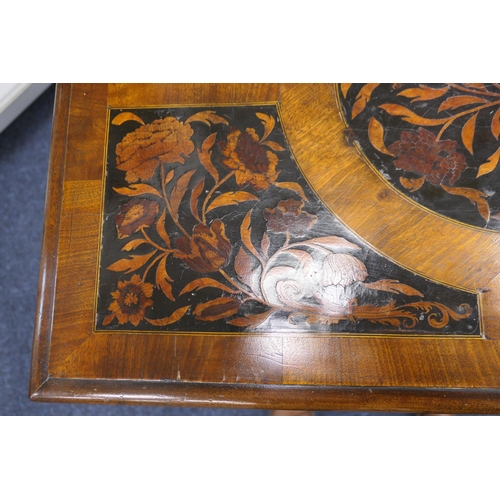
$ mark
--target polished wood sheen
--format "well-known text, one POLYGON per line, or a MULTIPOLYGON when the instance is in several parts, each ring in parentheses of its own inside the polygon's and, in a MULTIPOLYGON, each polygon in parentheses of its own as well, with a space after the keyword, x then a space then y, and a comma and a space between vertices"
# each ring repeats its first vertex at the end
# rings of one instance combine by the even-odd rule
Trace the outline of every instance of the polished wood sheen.
MULTIPOLYGON (((108 84, 62 84, 57 89, 30 390, 32 400, 48 401, 225 406, 256 408, 473 413, 500 413, 500 261, 498 257, 499 233, 455 221, 416 203, 383 177, 346 128, 337 86, 325 84, 108 84), (116 146, 132 131, 153 121, 148 113, 157 113, 164 123, 178 123, 167 117, 170 108, 195 130, 196 151, 185 138, 186 157, 199 155, 210 133, 217 134, 217 146, 207 152, 228 175, 227 185, 219 184, 220 203, 232 197, 227 210, 233 222, 220 215, 205 220, 204 196, 211 196, 210 164, 206 176, 206 191, 176 207, 204 218, 191 230, 180 214, 168 227, 163 244, 154 236, 162 210, 167 218, 184 170, 166 179, 166 165, 159 164, 136 181, 133 173, 125 185, 119 158, 114 168, 116 146), (243 279, 275 251, 297 241, 290 254, 301 262, 275 268, 274 275, 285 272, 289 278, 319 254, 306 246, 317 247, 333 269, 352 269, 355 277, 348 283, 344 275, 334 283, 362 291, 325 313, 313 302, 292 314, 292 295, 281 286, 274 299, 247 286, 243 279), (157 273, 138 268, 136 279, 115 264, 127 254, 115 249, 143 235, 170 256, 163 261, 174 277, 163 288, 157 273), (265 149, 267 170, 260 176, 238 163, 249 148, 257 155, 265 149), (163 194, 133 198, 122 186, 140 182, 163 189, 163 194), (205 129, 195 124, 197 111, 219 112, 215 121, 206 121, 205 129), (214 288, 188 300, 181 289, 195 285, 214 288), (247 150, 242 148, 235 128, 246 129, 247 150), (256 323, 255 314, 275 314, 275 321, 256 323), (248 110, 249 126, 230 121, 248 110), (271 174, 278 157, 281 166, 283 179, 271 174), (302 222, 291 233, 283 218, 302 222), (150 214, 133 220, 138 208, 150 214), (142 224, 125 227, 125 218, 142 224), (142 299, 143 309, 132 309, 142 299), (117 293, 127 288, 127 297, 117 293)), ((333 286, 332 275, 323 274, 322 288, 333 286)), ((384 152, 377 127, 375 145, 384 152)), ((195 176, 189 188, 194 191, 200 182, 195 176)), ((410 178, 411 186, 424 183, 410 178)))

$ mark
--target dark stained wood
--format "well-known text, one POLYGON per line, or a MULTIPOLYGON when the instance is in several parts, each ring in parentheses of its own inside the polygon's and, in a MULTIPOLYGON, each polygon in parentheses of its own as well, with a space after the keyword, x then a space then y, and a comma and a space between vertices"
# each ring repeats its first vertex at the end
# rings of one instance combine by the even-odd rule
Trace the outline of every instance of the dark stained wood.
POLYGON ((76 378, 98 378, 183 381, 190 382, 211 382, 253 384, 281 384, 283 379, 282 346, 282 338, 200 336, 144 335, 119 335, 93 334, 78 349, 51 372, 55 377, 76 378), (208 358, 205 353, 211 353, 208 358))
POLYGON ((69 85, 58 85, 56 95, 55 108, 49 165, 49 179, 47 186, 45 213, 45 221, 42 244, 39 283, 39 292, 36 312, 30 384, 30 394, 34 392, 46 379, 48 372, 48 366, 55 295, 55 284, 60 212, 62 203, 61 194, 64 170, 67 140, 67 129, 70 110, 69 105, 71 89, 69 85))
POLYGON ((33 355, 30 395, 36 401, 124 403, 295 409, 468 413, 500 413, 500 343, 482 338, 413 338, 304 335, 280 333, 221 335, 118 333, 96 333, 94 323, 103 196, 102 182, 108 106, 126 108, 175 105, 279 103, 283 128, 295 158, 309 184, 334 214, 382 257, 429 279, 480 294, 482 330, 487 339, 500 339, 500 261, 498 257, 499 234, 461 225, 421 208, 389 185, 348 145, 338 110, 333 85, 237 85, 58 85, 46 211, 39 298, 33 355))
POLYGON ((317 386, 282 386, 219 384, 200 384, 142 381, 79 380, 51 378, 37 391, 31 397, 36 401, 83 403, 126 404, 188 406, 202 406, 299 410, 314 409, 319 411, 324 410, 399 412, 413 413, 494 414, 500 413, 500 391, 496 389, 473 389, 457 390, 367 387, 362 389, 355 387, 334 388, 317 386))
POLYGON ((496 387, 500 378, 500 346, 497 342, 485 341, 481 339, 463 339, 459 341, 448 339, 387 338, 378 340, 363 338, 344 338, 332 339, 320 338, 308 339, 295 338, 283 340, 284 384, 307 384, 345 386, 422 387, 462 388, 485 387, 496 387))
POLYGON ((65 179, 69 181, 85 180, 100 180, 102 176, 102 168, 106 134, 105 134, 107 114, 107 84, 82 84, 72 85, 71 100, 71 110, 68 129, 68 144, 65 175, 65 179))

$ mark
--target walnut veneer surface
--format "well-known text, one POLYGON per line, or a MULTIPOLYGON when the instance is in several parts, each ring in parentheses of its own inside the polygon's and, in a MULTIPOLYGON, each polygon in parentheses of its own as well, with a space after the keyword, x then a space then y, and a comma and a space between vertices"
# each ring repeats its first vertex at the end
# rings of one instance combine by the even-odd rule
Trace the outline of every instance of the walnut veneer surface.
POLYGON ((493 87, 480 84, 390 87, 313 84, 62 84, 57 89, 30 393, 33 400, 48 401, 227 406, 300 409, 335 409, 464 413, 496 413, 500 410, 499 236, 495 224, 495 121, 491 125, 493 136, 474 135, 472 117, 482 120, 481 110, 495 106, 493 87), (472 112, 429 119, 390 100, 416 97, 431 105, 438 96, 449 104, 437 104, 436 114, 463 104, 472 112), (446 137, 447 120, 455 121, 466 131, 460 136, 446 137), (463 100, 463 93, 486 101, 463 100))

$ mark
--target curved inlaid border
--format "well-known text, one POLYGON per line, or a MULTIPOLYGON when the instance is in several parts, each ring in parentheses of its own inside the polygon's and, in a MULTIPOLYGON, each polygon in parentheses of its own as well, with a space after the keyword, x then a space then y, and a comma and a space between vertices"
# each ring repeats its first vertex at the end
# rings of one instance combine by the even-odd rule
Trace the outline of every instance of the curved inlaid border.
POLYGON ((308 181, 325 204, 351 229, 378 251, 399 264, 434 280, 471 291, 481 291, 500 271, 496 256, 500 243, 500 235, 452 222, 422 208, 388 187, 384 181, 362 160, 354 148, 348 147, 344 137, 344 127, 336 102, 334 84, 317 84, 313 89, 305 84, 283 84, 281 95, 281 113, 285 132, 298 163, 308 181))

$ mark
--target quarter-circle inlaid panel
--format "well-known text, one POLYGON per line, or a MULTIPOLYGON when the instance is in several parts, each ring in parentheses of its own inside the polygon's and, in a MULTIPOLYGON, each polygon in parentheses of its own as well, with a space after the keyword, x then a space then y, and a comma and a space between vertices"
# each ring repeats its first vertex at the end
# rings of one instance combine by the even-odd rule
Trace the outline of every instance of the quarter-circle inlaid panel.
POLYGON ((478 295, 424 278, 380 255, 340 221, 321 201, 302 175, 286 139, 277 105, 247 105, 110 109, 98 297, 96 312, 96 331, 112 333, 191 332, 202 334, 275 333, 355 334, 481 335, 478 295))
POLYGON ((371 246, 404 266, 431 278, 451 285, 474 290, 484 290, 493 277, 500 273, 500 267, 497 257, 500 241, 500 234, 463 224, 437 214, 416 203, 389 183, 371 166, 357 147, 357 141, 351 141, 350 133, 341 117, 335 85, 321 84, 313 87, 303 84, 287 84, 282 86, 280 103, 284 129, 300 168, 309 183, 320 198, 336 216, 371 246))

